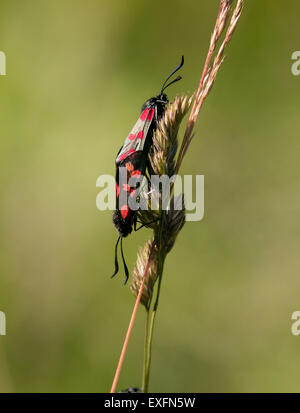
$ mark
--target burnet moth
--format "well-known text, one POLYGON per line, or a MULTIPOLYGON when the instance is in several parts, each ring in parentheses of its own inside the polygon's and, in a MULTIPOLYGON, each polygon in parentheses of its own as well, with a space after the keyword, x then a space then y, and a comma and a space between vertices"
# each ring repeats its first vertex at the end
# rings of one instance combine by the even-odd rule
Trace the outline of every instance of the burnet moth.
POLYGON ((132 232, 132 226, 136 232, 137 215, 137 211, 129 208, 128 201, 130 196, 134 196, 138 188, 138 184, 129 186, 128 182, 132 182, 136 178, 144 176, 148 162, 148 154, 153 141, 153 134, 157 127, 158 122, 164 112, 169 101, 167 96, 163 91, 172 84, 180 80, 182 76, 179 76, 175 79, 167 84, 168 80, 184 65, 184 57, 182 56, 181 62, 166 79, 163 84, 160 92, 158 95, 147 100, 142 107, 140 116, 127 137, 116 158, 116 209, 113 214, 113 223, 119 233, 115 248, 115 270, 112 277, 116 275, 119 269, 117 253, 120 241, 121 251, 125 274, 125 285, 130 275, 124 258, 122 240, 132 232), (119 172, 121 167, 126 171, 127 177, 126 184, 120 185, 120 174, 119 172))

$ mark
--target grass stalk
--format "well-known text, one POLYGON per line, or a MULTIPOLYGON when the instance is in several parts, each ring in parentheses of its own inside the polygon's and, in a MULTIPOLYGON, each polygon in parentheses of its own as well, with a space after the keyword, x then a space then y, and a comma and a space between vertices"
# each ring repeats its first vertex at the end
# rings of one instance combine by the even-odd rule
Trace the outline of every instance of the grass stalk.
POLYGON ((139 290, 131 317, 125 338, 117 367, 113 381, 110 393, 115 393, 120 374, 124 360, 128 344, 131 334, 135 319, 142 295, 145 283, 148 273, 151 262, 152 254, 154 250, 155 246, 155 241, 153 241, 148 260, 140 286, 139 290))
MULTIPOLYGON (((178 173, 187 150, 194 136, 193 132, 200 110, 214 83, 218 72, 224 60, 224 52, 232 37, 242 12, 243 0, 221 0, 214 29, 210 40, 210 44, 197 90, 190 98, 186 96, 176 97, 173 103, 168 106, 163 116, 159 121, 157 129, 153 136, 153 145, 149 155, 149 159, 153 173, 160 176, 165 175, 170 177, 178 173), (186 129, 178 152, 178 133, 182 120, 192 105, 186 129), (225 35, 219 49, 217 47, 224 31, 225 35), (232 14, 231 12, 234 2, 235 6, 232 14)), ((132 279, 131 290, 137 298, 133 313, 123 347, 112 390, 115 390, 118 377, 123 361, 129 338, 139 303, 143 304, 147 310, 146 319, 142 388, 144 392, 148 393, 152 353, 152 345, 154 328, 159 301, 165 260, 166 256, 174 246, 175 241, 185 222, 184 198, 182 194, 176 197, 171 191, 170 207, 166 212, 161 209, 155 213, 151 210, 139 211, 141 222, 153 229, 154 233, 154 241, 149 240, 140 250, 132 279), (183 208, 179 209, 175 208, 176 198, 181 199, 183 208), (158 279, 155 302, 152 307, 153 290, 158 279)), ((157 191, 159 198, 161 193, 157 191)))
POLYGON ((144 348, 143 370, 142 385, 143 392, 145 392, 145 389, 148 389, 148 342, 149 330, 150 310, 146 308, 146 316, 145 329, 144 348))
MULTIPOLYGON (((144 365, 146 365, 143 387, 143 392, 148 394, 148 389, 149 383, 150 373, 152 354, 152 344, 154 327, 157 310, 158 306, 162 280, 164 263, 165 257, 163 249, 162 236, 164 224, 164 211, 161 211, 159 231, 158 250, 158 262, 157 273, 158 283, 155 302, 153 307, 151 311, 151 318, 150 325, 148 325, 148 331, 145 337, 147 341, 145 343, 146 353, 144 356, 144 365)), ((146 320, 146 324, 149 324, 149 320, 146 320)), ((149 317, 149 315, 146 316, 149 317)))

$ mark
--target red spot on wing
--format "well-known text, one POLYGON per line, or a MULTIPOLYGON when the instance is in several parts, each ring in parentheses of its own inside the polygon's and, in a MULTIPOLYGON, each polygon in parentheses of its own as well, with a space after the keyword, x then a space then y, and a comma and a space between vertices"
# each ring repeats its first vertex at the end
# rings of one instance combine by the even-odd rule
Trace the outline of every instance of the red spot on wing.
POLYGON ((130 159, 134 159, 137 155, 137 151, 135 150, 134 150, 133 149, 134 153, 132 153, 132 158, 130 159))
POLYGON ((128 139, 132 141, 133 140, 136 138, 136 135, 131 133, 130 134, 128 137, 128 139))
POLYGON ((127 156, 137 151, 134 149, 130 149, 129 151, 125 152, 121 155, 119 157, 119 161, 120 161, 124 160, 127 156))
POLYGON ((127 192, 131 191, 130 190, 130 186, 127 184, 123 184, 123 190, 127 192))
POLYGON ((128 172, 129 171, 130 172, 134 170, 134 167, 132 163, 131 162, 127 162, 125 165, 128 172))
POLYGON ((127 153, 126 151, 125 154, 124 152, 121 156, 120 154, 119 160, 121 161, 126 158, 128 154, 127 153))
POLYGON ((119 197, 119 186, 120 185, 116 184, 116 196, 119 197))
POLYGON ((149 108, 146 108, 141 115, 140 118, 142 121, 145 121, 147 117, 149 112, 149 108))
POLYGON ((139 131, 138 136, 137 134, 137 139, 141 139, 141 141, 144 137, 144 132, 143 131, 139 131))
POLYGON ((138 170, 136 170, 132 172, 131 176, 134 176, 139 177, 141 174, 142 173, 138 170))
POLYGON ((154 109, 152 108, 149 112, 147 118, 148 121, 150 122, 153 118, 154 113, 154 109))
POLYGON ((135 189, 131 189, 130 193, 130 197, 133 197, 135 193, 135 189))
POLYGON ((129 209, 128 205, 123 205, 125 206, 122 206, 120 211, 123 218, 124 220, 128 214, 129 209))

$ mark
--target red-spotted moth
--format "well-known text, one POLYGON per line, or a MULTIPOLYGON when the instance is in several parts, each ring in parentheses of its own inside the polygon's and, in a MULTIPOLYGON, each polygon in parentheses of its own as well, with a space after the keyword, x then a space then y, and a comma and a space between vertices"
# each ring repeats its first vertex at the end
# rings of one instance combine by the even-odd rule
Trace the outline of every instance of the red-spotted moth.
POLYGON ((140 183, 131 186, 127 183, 134 180, 130 178, 137 178, 144 176, 148 163, 148 154, 153 141, 153 134, 157 127, 158 122, 164 112, 168 102, 168 98, 164 91, 168 86, 181 79, 181 75, 166 85, 166 82, 184 65, 184 57, 182 56, 181 62, 172 72, 163 83, 160 93, 155 97, 148 99, 142 107, 140 116, 125 141, 117 155, 116 162, 116 209, 113 214, 113 222, 119 233, 119 237, 116 243, 115 250, 115 270, 112 276, 116 275, 119 269, 117 255, 118 245, 121 239, 121 251, 125 274, 125 283, 127 282, 129 274, 124 257, 122 243, 123 238, 129 235, 132 231, 132 226, 136 232, 137 216, 137 211, 130 208, 128 204, 129 197, 134 196, 140 183), (125 184, 120 183, 120 168, 126 171, 127 179, 125 184))

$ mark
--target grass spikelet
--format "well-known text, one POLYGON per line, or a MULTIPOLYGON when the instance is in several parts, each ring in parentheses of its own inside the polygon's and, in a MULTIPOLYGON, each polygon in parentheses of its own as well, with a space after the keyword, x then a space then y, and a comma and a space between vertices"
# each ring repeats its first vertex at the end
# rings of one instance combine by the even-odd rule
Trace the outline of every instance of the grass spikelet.
POLYGON ((189 98, 186 94, 181 96, 176 96, 173 102, 169 104, 164 114, 160 120, 156 131, 153 137, 153 147, 149 155, 151 166, 154 174, 159 175, 164 175, 173 176, 175 173, 175 158, 178 146, 178 133, 181 122, 191 106, 193 100, 193 96, 189 98))
POLYGON ((162 244, 164 247, 165 253, 168 254, 174 245, 176 239, 179 233, 183 227, 185 223, 185 214, 184 199, 182 193, 176 197, 173 197, 171 200, 169 209, 165 215, 165 231, 162 232, 162 244), (178 205, 183 206, 179 209, 178 205))
POLYGON ((156 281, 157 277, 157 247, 154 247, 150 258, 151 249, 152 248, 153 240, 148 240, 146 244, 139 250, 135 267, 133 271, 132 280, 130 287, 131 292, 137 297, 139 291, 143 275, 149 259, 150 259, 150 264, 146 280, 145 281, 141 299, 141 302, 145 307, 148 311, 152 298, 154 285, 156 281))

